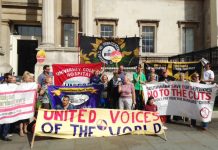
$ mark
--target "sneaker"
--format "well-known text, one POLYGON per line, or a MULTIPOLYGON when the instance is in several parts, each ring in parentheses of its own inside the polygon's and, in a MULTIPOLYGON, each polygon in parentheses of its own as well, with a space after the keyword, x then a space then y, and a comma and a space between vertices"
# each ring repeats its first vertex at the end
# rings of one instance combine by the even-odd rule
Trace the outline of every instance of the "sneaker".
POLYGON ((165 130, 169 129, 165 126, 163 126, 161 127, 165 130))
POLYGON ((8 138, 14 136, 11 134, 7 134, 6 138, 7 137, 8 138))

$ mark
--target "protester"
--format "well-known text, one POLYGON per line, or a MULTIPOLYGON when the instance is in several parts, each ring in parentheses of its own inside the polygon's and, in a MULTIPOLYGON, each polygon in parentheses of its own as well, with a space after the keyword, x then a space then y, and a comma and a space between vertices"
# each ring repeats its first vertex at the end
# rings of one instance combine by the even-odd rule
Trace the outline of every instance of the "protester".
POLYGON ((126 72, 124 70, 124 66, 122 65, 120 65, 118 70, 119 78, 121 78, 121 79, 124 84, 124 79, 126 75, 126 72))
POLYGON ((56 109, 61 110, 71 110, 76 108, 71 104, 70 103, 70 97, 66 95, 64 96, 63 96, 61 101, 63 102, 61 104, 56 106, 56 109))
POLYGON ((101 93, 101 96, 99 106, 101 108, 110 108, 110 104, 108 96, 108 76, 105 74, 103 74, 101 79, 101 83, 103 86, 104 87, 101 93))
POLYGON ((210 63, 208 63, 205 65, 204 74, 203 73, 204 77, 203 75, 203 81, 207 84, 211 84, 214 80, 214 73, 211 69, 211 67, 210 63))
MULTIPOLYGON (((0 138, 4 141, 11 141, 13 140, 9 138, 8 135, 10 127, 10 124, 0 124, 0 138)), ((8 73, 5 73, 4 76, 4 81, 3 79, 2 84, 7 84, 12 83, 13 79, 13 78, 12 74, 8 73)))
POLYGON ((52 77, 48 76, 45 78, 45 83, 40 90, 39 95, 42 96, 42 100, 41 98, 42 104, 42 108, 49 109, 50 108, 50 104, 48 92, 48 86, 52 85, 52 77))
MULTIPOLYGON (((205 82, 204 81, 200 81, 199 76, 199 74, 198 73, 194 73, 191 77, 192 78, 192 82, 201 84, 205 84, 205 82)), ((207 130, 208 126, 208 122, 202 122, 202 128, 203 130, 207 130)), ((191 119, 191 122, 190 127, 196 126, 196 120, 195 119, 191 119)))
POLYGON ((142 74, 142 69, 141 65, 138 65, 136 69, 136 71, 133 75, 133 81, 135 89, 136 99, 136 109, 143 110, 145 103, 143 97, 143 92, 142 94, 143 89, 142 88, 142 84, 145 84, 146 80, 146 78, 144 74, 143 72, 142 74))
POLYGON ((129 80, 127 76, 124 77, 124 81, 123 83, 125 84, 122 84, 120 83, 118 90, 120 94, 119 101, 119 109, 131 110, 131 109, 135 107, 136 102, 136 98, 135 93, 134 86, 129 80))
POLYGON ((90 83, 93 84, 100 84, 102 75, 103 75, 105 69, 105 65, 104 63, 103 69, 102 69, 100 73, 100 70, 96 69, 98 70, 94 70, 93 75, 90 79, 90 83))
MULTIPOLYGON (((25 120, 20 120, 19 122, 19 126, 20 132, 19 130, 19 134, 22 138, 23 137, 25 133, 26 135, 28 131, 27 130, 27 126, 29 122, 29 119, 23 119, 25 120)), ((22 77, 22 80, 24 83, 33 82, 33 78, 31 73, 27 71, 25 71, 22 77)))
POLYGON ((47 76, 51 76, 52 77, 53 76, 51 72, 50 71, 50 66, 48 65, 44 65, 43 67, 43 71, 38 77, 38 83, 39 83, 41 87, 45 84, 45 79, 47 76))
POLYGON ((152 96, 151 95, 148 99, 148 100, 144 108, 145 111, 150 111, 154 112, 158 111, 157 105, 154 104, 154 97, 152 96))
POLYGON ((90 83, 93 84, 100 84, 101 80, 101 75, 99 70, 95 70, 94 73, 94 74, 90 79, 90 83))
POLYGON ((152 74, 153 75, 154 75, 153 79, 154 77, 153 81, 154 80, 158 81, 159 79, 158 75, 155 73, 155 68, 151 67, 150 70, 150 72, 147 76, 147 80, 150 81, 151 79, 150 79, 152 74))
POLYGON ((163 68, 162 73, 159 79, 159 83, 160 82, 166 81, 165 82, 173 81, 176 79, 173 77, 168 75, 168 72, 165 68, 164 70, 163 68))
POLYGON ((118 87, 120 83, 122 83, 121 79, 119 77, 118 70, 116 70, 113 72, 113 76, 111 80, 109 81, 108 86, 108 94, 111 106, 112 109, 116 109, 118 108, 119 96, 120 95, 118 91, 118 87))
POLYGON ((156 76, 158 76, 154 73, 151 73, 149 79, 147 83, 149 84, 153 84, 159 82, 156 80, 156 76))

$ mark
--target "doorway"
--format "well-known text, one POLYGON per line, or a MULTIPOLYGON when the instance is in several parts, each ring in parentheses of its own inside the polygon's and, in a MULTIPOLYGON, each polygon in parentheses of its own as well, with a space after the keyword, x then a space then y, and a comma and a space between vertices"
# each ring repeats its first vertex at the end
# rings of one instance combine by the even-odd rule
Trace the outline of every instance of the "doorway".
POLYGON ((38 46, 38 40, 17 40, 17 46, 18 62, 18 73, 17 71, 18 76, 22 76, 25 71, 29 71, 29 72, 33 73, 35 72, 34 68, 35 68, 36 61, 37 63, 36 56, 37 52, 36 49, 38 46))

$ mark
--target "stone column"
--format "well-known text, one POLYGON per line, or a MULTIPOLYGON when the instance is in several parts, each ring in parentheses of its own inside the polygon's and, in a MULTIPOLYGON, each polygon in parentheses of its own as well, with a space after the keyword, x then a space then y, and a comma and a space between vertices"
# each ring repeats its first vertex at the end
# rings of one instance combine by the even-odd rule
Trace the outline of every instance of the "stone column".
POLYGON ((46 50, 46 47, 54 47, 54 0, 43 0, 43 10, 42 14, 43 12, 42 21, 42 45, 39 47, 45 47, 46 50))
POLYGON ((94 22, 92 14, 93 12, 93 0, 82 0, 82 20, 83 26, 82 24, 83 29, 83 33, 87 35, 92 36, 93 34, 93 20, 94 22))

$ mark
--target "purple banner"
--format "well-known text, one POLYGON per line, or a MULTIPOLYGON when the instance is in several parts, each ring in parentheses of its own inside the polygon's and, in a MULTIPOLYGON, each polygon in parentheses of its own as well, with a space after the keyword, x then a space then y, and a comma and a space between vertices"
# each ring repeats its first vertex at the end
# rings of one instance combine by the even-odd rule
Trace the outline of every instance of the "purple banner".
POLYGON ((81 108, 97 108, 100 97, 101 91, 102 88, 103 90, 103 85, 84 85, 80 86, 49 86, 48 91, 49 96, 51 101, 51 105, 52 109, 56 109, 56 105, 61 104, 61 100, 63 96, 68 95, 70 98, 70 103, 75 106, 74 107, 78 109, 81 108))

